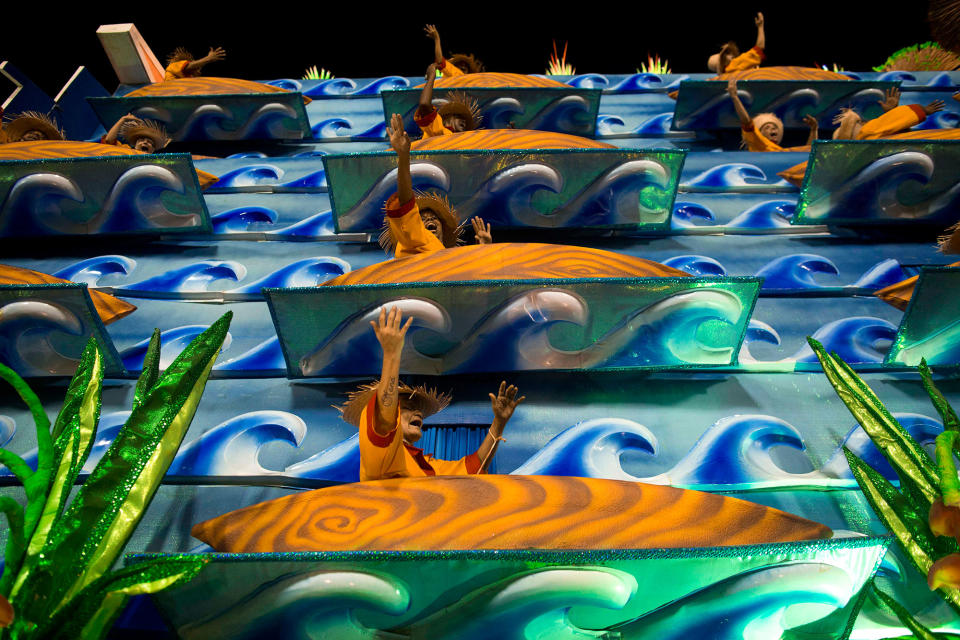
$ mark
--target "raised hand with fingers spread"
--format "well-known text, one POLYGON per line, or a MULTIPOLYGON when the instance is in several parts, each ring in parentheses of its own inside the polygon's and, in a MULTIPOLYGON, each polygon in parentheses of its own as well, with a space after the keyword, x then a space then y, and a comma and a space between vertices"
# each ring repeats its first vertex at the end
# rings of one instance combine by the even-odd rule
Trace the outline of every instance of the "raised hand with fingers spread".
POLYGON ((479 216, 474 216, 471 220, 471 222, 475 235, 478 244, 492 244, 492 240, 491 225, 487 223, 479 216))
POLYGON ((900 98, 900 91, 896 86, 886 90, 885 99, 877 102, 885 112, 887 112, 899 106, 900 98))

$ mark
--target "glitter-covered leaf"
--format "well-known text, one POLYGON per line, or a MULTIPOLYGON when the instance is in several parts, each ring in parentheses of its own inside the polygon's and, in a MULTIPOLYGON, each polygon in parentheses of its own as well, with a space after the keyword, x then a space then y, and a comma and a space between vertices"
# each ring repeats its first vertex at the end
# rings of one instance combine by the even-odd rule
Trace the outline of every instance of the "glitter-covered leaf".
POLYGON ((911 631, 913 637, 923 640, 940 640, 941 636, 934 633, 918 621, 898 602, 871 583, 873 595, 879 599, 882 604, 892 611, 904 626, 911 631))
POLYGON ((827 353, 818 341, 808 337, 808 342, 822 364, 824 372, 839 396, 854 417, 901 478, 912 483, 923 497, 927 509, 939 496, 939 478, 935 462, 916 440, 896 421, 877 396, 855 372, 840 358, 827 353))
POLYGON ((194 415, 208 377, 227 333, 232 314, 228 312, 189 344, 160 377, 139 406, 134 409, 124 426, 65 512, 47 541, 41 559, 33 566, 29 582, 14 591, 14 603, 23 619, 37 623, 44 621, 108 571, 123 548, 152 498, 163 476, 173 459, 194 415))
POLYGON ((942 393, 938 390, 933 381, 931 372, 925 360, 926 359, 922 359, 918 369, 921 375, 921 379, 924 387, 941 417, 945 430, 952 431, 960 431, 960 420, 951 406, 942 393))
POLYGON ((49 640, 71 640, 78 638, 94 640, 105 637, 115 619, 132 596, 155 593, 176 584, 192 580, 209 560, 203 556, 181 556, 176 558, 158 558, 120 569, 100 578, 88 586, 38 630, 37 636, 49 640))
POLYGON ((160 330, 156 328, 150 339, 143 363, 141 375, 138 379, 134 395, 133 404, 134 409, 141 405, 148 394, 155 385, 159 377, 159 367, 161 347, 160 330))

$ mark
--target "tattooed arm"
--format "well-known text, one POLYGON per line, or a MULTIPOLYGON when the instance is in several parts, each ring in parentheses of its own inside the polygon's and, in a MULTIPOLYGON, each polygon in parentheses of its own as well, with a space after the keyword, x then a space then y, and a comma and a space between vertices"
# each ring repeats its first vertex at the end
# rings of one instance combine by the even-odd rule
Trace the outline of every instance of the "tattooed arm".
POLYGON ((382 371, 377 390, 377 416, 375 429, 379 435, 386 435, 392 432, 397 425, 398 404, 399 367, 406 333, 412 321, 412 316, 401 326, 402 315, 399 309, 393 306, 387 314, 386 308, 382 308, 377 322, 371 321, 371 325, 383 350, 382 371))

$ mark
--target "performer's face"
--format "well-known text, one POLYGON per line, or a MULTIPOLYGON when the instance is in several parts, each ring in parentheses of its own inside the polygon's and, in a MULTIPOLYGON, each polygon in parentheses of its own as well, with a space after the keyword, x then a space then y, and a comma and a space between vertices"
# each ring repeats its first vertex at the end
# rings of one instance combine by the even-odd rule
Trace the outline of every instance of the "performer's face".
POLYGON ((38 130, 30 130, 21 135, 20 141, 36 141, 45 140, 46 136, 42 132, 38 130))
POLYGON ((779 144, 783 137, 783 128, 778 124, 774 122, 766 122, 760 128, 760 133, 769 140, 774 143, 779 144))
POLYGON ((445 126, 453 132, 462 132, 467 130, 467 122, 465 118, 459 115, 448 115, 443 121, 445 126))
POLYGON ((438 217, 434 212, 429 209, 422 209, 420 212, 421 218, 426 229, 436 237, 442 241, 442 226, 438 217))
POLYGON ((407 400, 401 397, 400 404, 400 411, 401 427, 404 440, 411 444, 416 443, 422 436, 422 432, 423 416, 422 411, 419 407, 411 406, 407 400))
POLYGON ((145 137, 141 137, 136 140, 134 144, 134 148, 139 151, 146 153, 152 153, 156 150, 152 139, 145 137))

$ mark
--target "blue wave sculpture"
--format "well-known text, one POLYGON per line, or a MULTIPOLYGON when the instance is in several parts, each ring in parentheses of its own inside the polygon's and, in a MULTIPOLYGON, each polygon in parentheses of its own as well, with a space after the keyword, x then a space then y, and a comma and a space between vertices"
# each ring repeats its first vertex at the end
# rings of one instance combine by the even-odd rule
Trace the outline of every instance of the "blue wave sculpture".
POLYGON ((276 211, 264 207, 254 206, 248 206, 228 210, 211 216, 214 234, 235 234, 248 232, 251 225, 274 225, 278 217, 276 211))
POLYGON ((828 258, 814 254, 792 254, 775 259, 760 269, 755 275, 765 278, 761 289, 765 291, 784 290, 806 290, 823 288, 828 285, 823 285, 814 280, 814 274, 827 274, 838 276, 840 271, 828 258))
POLYGON ((713 167, 702 172, 687 182, 682 186, 689 187, 718 189, 760 185, 766 184, 768 179, 764 171, 760 168, 754 165, 746 163, 729 163, 713 167))
POLYGON ((683 255, 672 257, 663 261, 663 264, 686 272, 694 276, 722 276, 726 275, 726 270, 721 263, 714 259, 707 256, 695 255, 683 255))
POLYGON ((304 259, 291 263, 252 283, 222 292, 225 298, 233 299, 256 300, 262 299, 261 289, 265 287, 313 287, 333 278, 345 274, 351 270, 351 266, 347 261, 333 256, 324 256, 304 259))
POLYGON ((211 190, 218 190, 230 188, 239 188, 257 186, 265 184, 273 184, 282 178, 285 172, 282 168, 269 164, 254 164, 232 170, 220 175, 218 181, 212 186, 211 190))
POLYGON ((233 371, 246 373, 257 372, 286 372, 286 364, 278 338, 273 336, 245 352, 225 361, 218 363, 213 370, 218 372, 233 371))
POLYGON ((241 264, 234 261, 205 260, 189 264, 139 282, 114 287, 117 291, 147 293, 155 295, 166 294, 200 293, 209 292, 212 284, 217 281, 224 280, 238 282, 246 276, 246 268, 241 264))
POLYGON ((294 224, 274 232, 270 235, 294 237, 318 237, 331 236, 335 234, 335 229, 332 210, 328 210, 319 212, 294 224))
POLYGON ((704 220, 713 223, 716 219, 715 215, 710 209, 703 205, 697 203, 676 201, 674 207, 671 226, 676 229, 685 228, 690 228, 700 226, 710 226, 708 225, 699 225, 694 222, 696 220, 704 220))
POLYGON ((302 461, 289 466, 285 470, 285 474, 296 478, 319 479, 346 483, 359 482, 360 457, 359 442, 359 434, 355 434, 345 440, 341 441, 302 461))
POLYGON ((796 201, 773 200, 756 204, 740 214, 729 222, 726 226, 734 228, 765 229, 778 229, 790 227, 790 219, 796 210, 796 201))
POLYGON ((137 263, 134 259, 120 255, 104 255, 86 259, 59 270, 52 274, 56 277, 75 282, 87 283, 91 288, 97 286, 103 277, 116 274, 129 275, 136 267, 137 263))

